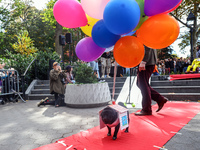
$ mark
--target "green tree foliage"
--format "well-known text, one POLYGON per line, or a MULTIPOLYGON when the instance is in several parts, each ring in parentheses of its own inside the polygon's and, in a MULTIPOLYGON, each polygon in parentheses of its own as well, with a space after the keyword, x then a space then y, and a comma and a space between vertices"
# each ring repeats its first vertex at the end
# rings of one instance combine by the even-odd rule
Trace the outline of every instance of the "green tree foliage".
POLYGON ((162 60, 169 58, 173 58, 172 54, 173 50, 170 46, 159 50, 157 50, 157 54, 159 59, 162 60))
POLYGON ((43 18, 42 16, 43 20, 44 20, 50 23, 50 25, 54 28, 56 28, 56 21, 53 15, 53 7, 55 3, 57 0, 50 0, 47 5, 47 8, 43 10, 45 11, 42 13, 43 18))
POLYGON ((49 68, 49 64, 50 63, 48 63, 50 59, 53 60, 57 61, 58 62, 60 61, 59 56, 56 52, 54 52, 50 54, 48 52, 44 51, 38 51, 38 53, 36 53, 36 63, 37 67, 36 65, 37 69, 37 78, 43 80, 47 80, 49 75, 49 69, 51 70, 53 68, 49 68))
MULTIPOLYGON (((32 0, 10 0, 10 2, 5 5, 0 5, 0 63, 5 62, 7 68, 12 67, 16 69, 19 73, 19 75, 23 74, 30 63, 35 59, 36 59, 37 74, 39 79, 48 79, 49 69, 49 60, 51 59, 59 62, 59 57, 57 53, 54 52, 55 42, 54 37, 55 39, 55 30, 48 21, 43 19, 45 17, 42 15, 43 11, 38 10, 34 7, 32 7, 32 0), (37 47, 38 51, 32 51, 33 49, 36 50, 37 47)), ((27 85, 35 78, 35 66, 33 62, 28 71, 25 77, 27 85)), ((6 2, 8 1, 2 0, 6 2)))
POLYGON ((0 45, 2 53, 5 53, 5 49, 7 49, 10 51, 14 52, 14 50, 12 46, 17 40, 16 35, 22 31, 26 29, 29 33, 30 38, 34 41, 34 43, 35 47, 39 49, 39 50, 52 52, 54 48, 54 38, 55 30, 53 30, 52 26, 50 26, 49 22, 43 20, 41 15, 42 11, 37 10, 36 8, 31 6, 32 2, 31 0, 24 1, 20 0, 13 0, 12 3, 7 4, 11 7, 7 8, 0 8, 1 11, 5 13, 1 14, 1 16, 3 16, 7 15, 4 20, 3 18, 0 20, 3 20, 3 25, 1 26, 2 30, 1 29, 2 40, 0 41, 0 45))
POLYGON ((23 31, 22 33, 17 36, 18 41, 12 45, 13 49, 20 54, 26 55, 30 55, 36 52, 37 52, 37 48, 35 48, 32 40, 31 39, 28 35, 28 31, 23 31))
MULTIPOLYGON (((196 19, 196 21, 194 21, 194 26, 192 26, 194 29, 193 41, 194 45, 195 46, 199 44, 200 44, 200 40, 199 42, 198 39, 200 35, 200 22, 198 21, 200 18, 200 11, 199 7, 200 1, 198 0, 183 0, 181 4, 176 10, 171 13, 169 13, 173 16, 180 22, 185 26, 189 26, 188 25, 186 21, 187 21, 186 19, 190 12, 190 11, 195 15, 196 19)), ((185 32, 180 34, 179 38, 181 39, 181 43, 179 43, 179 47, 181 48, 182 53, 184 53, 185 48, 190 45, 190 35, 189 30, 185 30, 185 32)), ((196 54, 196 50, 194 48, 194 54, 196 54)))
POLYGON ((5 53, 3 60, 3 62, 7 63, 6 64, 7 69, 8 68, 10 67, 14 68, 18 71, 19 75, 23 74, 30 63, 34 58, 36 56, 32 55, 27 55, 29 56, 22 54, 19 53, 15 54, 11 53, 10 51, 6 50, 5 53))

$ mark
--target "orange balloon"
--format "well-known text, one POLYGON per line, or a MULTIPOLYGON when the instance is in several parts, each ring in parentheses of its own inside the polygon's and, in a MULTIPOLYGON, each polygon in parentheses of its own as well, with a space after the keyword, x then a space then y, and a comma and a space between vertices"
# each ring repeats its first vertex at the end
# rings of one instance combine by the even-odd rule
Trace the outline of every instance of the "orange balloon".
POLYGON ((178 22, 173 17, 168 15, 169 14, 160 14, 151 17, 147 19, 137 31, 137 36, 142 43, 148 47, 156 49, 161 49, 167 47, 173 43, 177 38, 178 37, 180 28, 178 22))
POLYGON ((113 50, 114 57, 117 62, 119 65, 127 68, 131 68, 136 66, 143 60, 144 54, 145 53, 143 44, 135 37, 131 36, 127 36, 120 38, 116 43, 114 47, 114 52, 113 50))

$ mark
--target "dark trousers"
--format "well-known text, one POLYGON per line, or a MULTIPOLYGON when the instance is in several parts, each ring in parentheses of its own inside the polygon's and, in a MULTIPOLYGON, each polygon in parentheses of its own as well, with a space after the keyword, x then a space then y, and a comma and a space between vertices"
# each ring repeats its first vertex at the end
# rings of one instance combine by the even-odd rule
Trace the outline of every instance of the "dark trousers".
POLYGON ((157 102, 158 103, 162 102, 164 99, 164 97, 162 96, 149 85, 149 79, 151 76, 155 67, 154 65, 149 65, 151 66, 146 66, 146 70, 141 71, 139 72, 138 70, 137 79, 137 85, 140 89, 142 94, 142 110, 145 112, 152 112, 151 105, 151 100, 153 100, 157 102))
POLYGON ((60 100, 59 95, 58 93, 54 93, 55 100, 48 100, 48 99, 41 105, 55 105, 55 106, 60 104, 60 100))
POLYGON ((55 107, 57 105, 62 106, 66 106, 65 102, 64 101, 65 96, 66 95, 62 94, 55 93, 54 97, 55 95, 55 107))
POLYGON ((58 93, 56 93, 54 94, 55 98, 55 107, 57 104, 58 106, 60 102, 59 99, 58 93))

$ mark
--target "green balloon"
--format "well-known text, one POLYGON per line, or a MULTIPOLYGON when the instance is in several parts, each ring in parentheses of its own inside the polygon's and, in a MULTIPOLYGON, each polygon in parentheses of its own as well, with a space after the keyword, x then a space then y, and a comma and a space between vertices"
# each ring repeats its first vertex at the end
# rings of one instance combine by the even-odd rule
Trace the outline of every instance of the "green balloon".
POLYGON ((148 19, 148 16, 145 15, 144 10, 144 0, 136 0, 136 1, 138 4, 140 8, 140 20, 138 24, 134 30, 135 31, 140 28, 140 27, 143 23, 145 21, 148 19))

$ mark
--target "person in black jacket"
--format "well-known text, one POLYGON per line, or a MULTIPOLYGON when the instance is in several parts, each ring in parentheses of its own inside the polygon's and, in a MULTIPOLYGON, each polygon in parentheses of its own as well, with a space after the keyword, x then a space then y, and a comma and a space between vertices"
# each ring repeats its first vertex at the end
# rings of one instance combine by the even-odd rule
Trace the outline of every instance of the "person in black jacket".
POLYGON ((182 64, 179 58, 176 63, 176 70, 178 74, 179 72, 179 75, 182 71, 182 64))
POLYGON ((168 59, 165 59, 165 74, 170 74, 170 65, 168 59))
POLYGON ((169 59, 170 72, 170 73, 174 72, 174 61, 171 59, 169 59))

